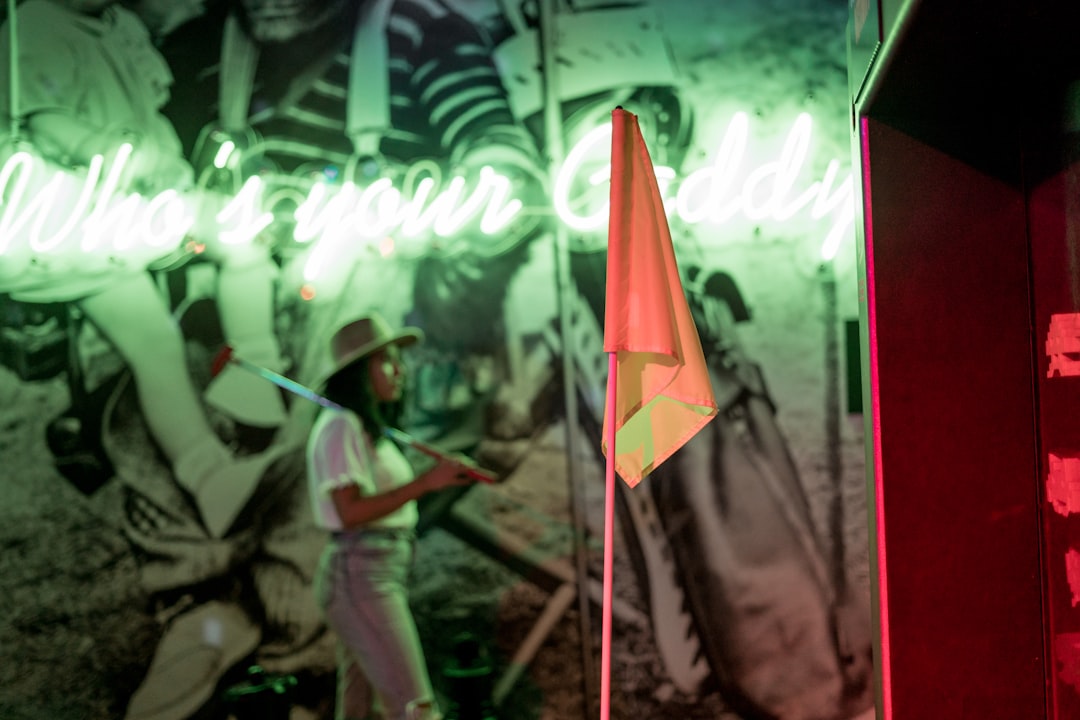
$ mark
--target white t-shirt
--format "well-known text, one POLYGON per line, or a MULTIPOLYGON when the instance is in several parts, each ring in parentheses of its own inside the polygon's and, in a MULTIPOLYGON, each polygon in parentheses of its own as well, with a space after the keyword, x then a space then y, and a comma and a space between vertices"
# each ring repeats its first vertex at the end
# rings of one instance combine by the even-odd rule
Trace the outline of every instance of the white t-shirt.
MULTIPOLYGON (((404 485, 415 477, 412 467, 396 445, 387 438, 379 438, 373 445, 356 414, 350 411, 324 408, 316 419, 306 450, 309 494, 316 524, 329 530, 345 529, 333 503, 332 491, 351 484, 359 485, 361 495, 376 495, 404 485)), ((418 514, 416 501, 410 501, 388 515, 368 523, 365 527, 378 528, 413 529, 417 525, 418 514)))

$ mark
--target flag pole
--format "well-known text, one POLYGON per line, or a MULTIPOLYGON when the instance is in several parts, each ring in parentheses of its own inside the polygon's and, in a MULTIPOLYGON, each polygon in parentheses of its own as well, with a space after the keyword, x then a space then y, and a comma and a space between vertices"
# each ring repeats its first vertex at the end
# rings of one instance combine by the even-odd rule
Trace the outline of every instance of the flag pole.
MULTIPOLYGON (((585 718, 591 717, 593 709, 594 665, 590 597, 588 592, 587 533, 585 497, 579 486, 576 446, 578 419, 577 390, 573 355, 570 287, 572 283, 570 264, 568 230, 563 222, 556 220, 553 230, 555 240, 557 300, 561 341, 562 375, 569 500, 573 529, 573 544, 578 601, 582 672, 583 709, 585 718)), ((548 163, 549 178, 553 187, 560 166, 565 156, 563 132, 561 95, 559 89, 557 50, 557 0, 539 0, 540 58, 543 92, 545 152, 548 163)))
POLYGON ((618 269, 613 268, 613 230, 616 218, 621 216, 624 211, 621 200, 625 192, 623 177, 624 168, 625 114, 620 104, 611 114, 612 140, 610 162, 609 205, 609 221, 605 278, 604 348, 608 351, 608 370, 602 433, 605 452, 605 499, 604 510, 601 656, 600 720, 609 720, 611 709, 611 668, 614 532, 614 511, 616 488, 616 458, 618 367, 618 351, 609 346, 609 318, 613 316, 612 288, 622 285, 624 279, 618 269))
POLYGON ((636 116, 617 106, 612 113, 612 138, 609 219, 605 293, 604 349, 609 355, 608 386, 604 428, 606 483, 601 720, 608 720, 610 712, 611 628, 615 468, 631 489, 700 431, 718 412, 709 372, 679 276, 662 197, 636 116), (625 370, 631 382, 617 387, 619 369, 625 370), (617 448, 616 437, 624 442, 617 448))
POLYGON ((600 720, 610 720, 611 675, 611 654, 613 587, 613 562, 615 475, 615 403, 617 384, 617 352, 609 352, 609 357, 604 431, 605 444, 607 448, 605 474, 605 495, 602 612, 600 710, 600 720))

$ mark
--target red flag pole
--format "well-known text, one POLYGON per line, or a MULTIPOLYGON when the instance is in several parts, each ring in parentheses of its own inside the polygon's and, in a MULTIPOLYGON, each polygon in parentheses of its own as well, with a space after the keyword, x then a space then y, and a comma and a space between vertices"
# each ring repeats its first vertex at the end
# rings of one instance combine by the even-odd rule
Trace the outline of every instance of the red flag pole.
POLYGON ((613 585, 613 560, 615 481, 615 403, 617 384, 617 353, 611 352, 609 356, 604 435, 607 448, 605 474, 605 499, 602 610, 600 713, 600 720, 610 720, 611 675, 611 656, 613 585))
POLYGON ((606 284, 604 350, 610 355, 604 428, 607 486, 604 547, 604 600, 603 607, 601 720, 608 720, 610 709, 612 567, 615 481, 615 468, 631 488, 676 451, 716 415, 717 410, 707 366, 679 278, 662 198, 636 116, 618 107, 612 112, 612 140, 606 284), (620 366, 627 374, 626 390, 616 387, 620 366), (623 441, 624 448, 616 448, 616 435, 623 441))
MULTIPOLYGON (((600 720, 609 720, 611 699, 611 657, 613 588, 614 514, 616 483, 617 384, 618 374, 617 351, 613 350, 608 353, 609 362, 602 433, 605 449, 605 513, 604 517, 601 656, 600 720)), ((612 228, 624 226, 621 220, 624 210, 622 203, 625 193, 624 179, 625 159, 625 113, 619 105, 612 113, 611 169, 609 191, 609 224, 605 286, 605 309, 604 342, 607 350, 609 327, 608 319, 612 311, 613 298, 622 295, 612 293, 613 288, 620 289, 623 282, 620 271, 613 267, 612 228)), ((621 257, 623 252, 621 242, 616 249, 621 257)))

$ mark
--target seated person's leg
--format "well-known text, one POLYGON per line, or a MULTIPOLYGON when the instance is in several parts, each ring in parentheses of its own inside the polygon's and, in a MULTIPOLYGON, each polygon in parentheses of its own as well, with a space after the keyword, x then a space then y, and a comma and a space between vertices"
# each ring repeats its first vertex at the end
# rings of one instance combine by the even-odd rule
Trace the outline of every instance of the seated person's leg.
MULTIPOLYGON (((219 244, 208 245, 207 255, 218 263, 217 304, 226 341, 236 356, 274 372, 283 373, 285 365, 275 331, 275 286, 277 270, 266 247, 259 245, 230 246, 219 244)), ((230 364, 212 383, 207 393, 207 401, 239 422, 255 427, 277 427, 285 421, 286 411, 280 391, 271 382, 230 364)))
POLYGON ((214 536, 224 535, 254 492, 267 466, 275 457, 269 454, 236 460, 218 437, 205 416, 189 374, 181 334, 147 273, 140 272, 118 279, 105 290, 78 302, 86 315, 114 345, 131 369, 145 419, 152 435, 170 462, 177 482, 194 497, 207 530, 214 536))

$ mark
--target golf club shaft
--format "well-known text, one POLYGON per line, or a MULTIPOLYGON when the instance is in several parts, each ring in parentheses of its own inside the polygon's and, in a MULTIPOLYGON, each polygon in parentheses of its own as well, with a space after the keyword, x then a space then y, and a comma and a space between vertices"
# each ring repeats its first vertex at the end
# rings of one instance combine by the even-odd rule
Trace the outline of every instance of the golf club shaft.
MULTIPOLYGON (((234 362, 242 368, 259 376, 290 392, 327 408, 345 410, 342 406, 332 401, 309 388, 280 374, 239 357, 234 354, 229 354, 229 361, 234 362)), ((426 443, 421 442, 407 433, 396 428, 386 427, 383 434, 394 441, 410 446, 420 452, 438 460, 455 462, 463 465, 467 476, 480 482, 493 483, 496 478, 477 467, 471 467, 461 458, 449 455, 426 443)))

